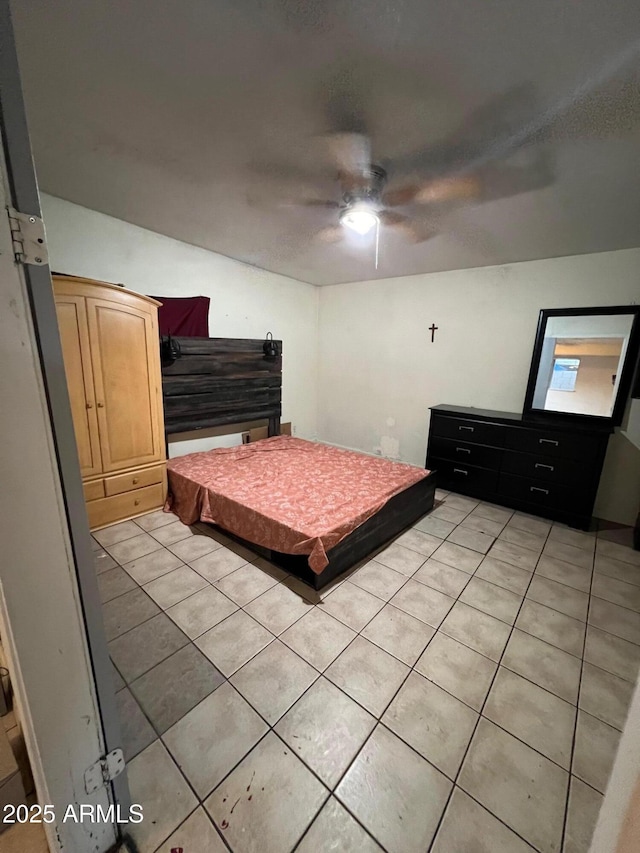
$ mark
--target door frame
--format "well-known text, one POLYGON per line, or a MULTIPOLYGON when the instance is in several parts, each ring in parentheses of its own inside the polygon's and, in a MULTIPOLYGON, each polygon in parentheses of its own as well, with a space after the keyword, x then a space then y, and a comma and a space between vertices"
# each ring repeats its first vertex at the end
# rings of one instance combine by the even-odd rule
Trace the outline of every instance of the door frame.
MULTIPOLYGON (((19 265, 13 259, 8 220, 5 216, 1 226, 0 276, 16 335, 21 327, 23 351, 9 351, 7 387, 20 411, 8 413, 9 431, 20 415, 31 416, 34 428, 41 419, 41 428, 30 447, 22 447, 18 425, 10 435, 14 458, 6 451, 2 467, 17 478, 20 463, 14 452, 21 448, 27 457, 48 450, 49 464, 40 465, 38 480, 13 480, 20 483, 3 509, 9 554, 22 563, 20 572, 3 571, 0 581, 0 608, 13 666, 17 697, 41 804, 52 803, 56 808, 57 823, 46 826, 51 849, 106 851, 121 836, 117 822, 93 825, 61 823, 60 809, 71 803, 117 804, 126 814, 131 803, 126 771, 91 796, 84 791, 84 772, 105 754, 122 746, 112 665, 109 658, 64 368, 49 266, 19 265), (18 539, 17 534, 29 508, 39 535, 18 539), (43 681, 51 686, 48 709, 41 707, 43 681), (44 590, 48 583, 57 585, 50 604, 44 590), (38 502, 45 502, 48 492, 55 500, 38 512, 38 502), (43 536, 51 536, 43 561, 41 540, 43 536), (40 400, 40 419, 33 407, 36 393, 40 400), (37 608, 49 606, 39 622, 37 608), (52 744, 52 721, 59 737, 52 744)), ((2 174, 6 204, 29 215, 41 216, 38 189, 32 159, 11 19, 9 0, 0 0, 0 130, 3 146, 2 174)), ((0 331, 11 339, 12 328, 0 321, 0 331)))

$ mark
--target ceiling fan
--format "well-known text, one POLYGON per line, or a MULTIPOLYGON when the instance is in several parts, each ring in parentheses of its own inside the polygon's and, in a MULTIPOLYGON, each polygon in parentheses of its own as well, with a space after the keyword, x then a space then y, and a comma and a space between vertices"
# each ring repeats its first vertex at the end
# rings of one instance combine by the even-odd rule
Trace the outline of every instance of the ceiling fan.
MULTIPOLYGON (((321 137, 322 147, 336 178, 336 198, 330 199, 297 197, 303 182, 294 178, 294 191, 285 204, 289 206, 331 210, 337 213, 333 222, 316 231, 315 239, 324 243, 337 242, 350 233, 362 237, 378 232, 380 225, 400 232, 413 243, 425 242, 438 234, 440 215, 463 203, 479 203, 520 193, 548 185, 553 179, 548 153, 538 143, 488 156, 488 147, 498 139, 506 138, 523 119, 523 111, 530 112, 532 92, 519 87, 484 105, 447 139, 415 155, 394 161, 374 161, 370 137, 362 120, 353 120, 353 112, 347 118, 344 103, 332 111, 331 124, 338 129, 321 137), (398 178, 405 179, 398 187, 398 178)), ((286 168, 280 171, 286 177, 286 168)))
POLYGON ((371 137, 378 138, 379 110, 368 107, 367 87, 346 68, 339 71, 325 86, 330 95, 326 110, 330 132, 320 137, 323 155, 318 161, 328 163, 336 180, 335 198, 315 198, 315 188, 308 190, 310 174, 295 175, 290 167, 269 165, 270 176, 294 184, 286 205, 334 211, 333 221, 315 231, 315 239, 324 243, 339 242, 349 233, 364 236, 378 233, 380 226, 394 230, 417 244, 435 237, 443 227, 443 216, 460 205, 484 203, 544 188, 554 182, 554 150, 566 140, 596 138, 628 132, 640 122, 637 89, 629 83, 628 72, 621 85, 619 75, 629 63, 625 59, 620 68, 604 68, 599 78, 556 103, 543 108, 531 83, 512 87, 474 110, 449 136, 417 152, 388 160, 372 156, 371 137))
POLYGON ((337 221, 318 230, 316 238, 322 242, 337 242, 348 232, 363 236, 373 233, 382 226, 399 231, 412 242, 423 242, 437 235, 442 214, 463 203, 477 203, 513 195, 545 186, 551 182, 552 174, 546 154, 537 149, 511 156, 511 162, 490 163, 466 169, 462 165, 448 174, 431 173, 394 188, 387 189, 388 173, 384 167, 371 161, 369 140, 365 135, 342 132, 327 136, 327 142, 338 167, 337 176, 340 198, 331 200, 301 199, 293 205, 338 211, 337 221))
POLYGON ((438 234, 434 221, 429 222, 393 209, 400 206, 405 207, 410 204, 431 205, 460 202, 480 197, 482 187, 479 175, 461 175, 454 177, 433 178, 418 185, 412 184, 387 192, 388 175, 385 167, 372 162, 370 141, 367 136, 357 133, 337 132, 324 138, 336 167, 340 198, 335 200, 302 199, 297 203, 303 206, 337 210, 337 221, 318 231, 317 238, 324 243, 340 239, 347 230, 362 237, 372 233, 381 225, 399 230, 415 242, 422 242, 438 234))

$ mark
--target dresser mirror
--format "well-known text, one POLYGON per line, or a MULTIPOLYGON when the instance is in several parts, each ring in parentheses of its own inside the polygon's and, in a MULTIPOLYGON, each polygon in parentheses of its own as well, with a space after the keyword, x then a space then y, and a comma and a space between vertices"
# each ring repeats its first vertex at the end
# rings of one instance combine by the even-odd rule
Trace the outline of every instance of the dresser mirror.
POLYGON ((635 306, 541 310, 540 314, 523 415, 533 417, 545 414, 571 419, 614 425, 621 423, 637 360, 640 334, 640 308, 635 306))

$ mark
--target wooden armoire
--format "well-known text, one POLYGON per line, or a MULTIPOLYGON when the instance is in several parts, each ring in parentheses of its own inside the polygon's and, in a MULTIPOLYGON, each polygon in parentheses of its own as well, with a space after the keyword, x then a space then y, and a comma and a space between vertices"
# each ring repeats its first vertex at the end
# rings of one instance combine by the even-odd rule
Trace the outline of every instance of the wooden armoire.
POLYGON ((53 276, 54 293, 79 458, 90 527, 94 529, 145 513, 163 505, 166 494, 166 468, 157 311, 159 302, 116 285, 75 277, 53 276))

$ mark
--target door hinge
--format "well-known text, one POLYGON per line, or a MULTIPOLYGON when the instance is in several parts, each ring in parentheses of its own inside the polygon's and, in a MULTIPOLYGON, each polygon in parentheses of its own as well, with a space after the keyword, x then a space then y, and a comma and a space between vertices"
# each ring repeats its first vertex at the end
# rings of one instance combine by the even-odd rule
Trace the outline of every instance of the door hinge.
POLYGON ((46 265, 48 261, 48 252, 46 244, 44 225, 42 219, 34 215, 22 213, 12 208, 7 208, 9 221, 12 234, 12 239, 15 258, 18 263, 36 265, 46 265))
POLYGON ((125 762, 122 749, 119 748, 112 751, 89 767, 85 772, 84 776, 86 793, 91 794, 105 785, 114 779, 124 770, 125 762))

